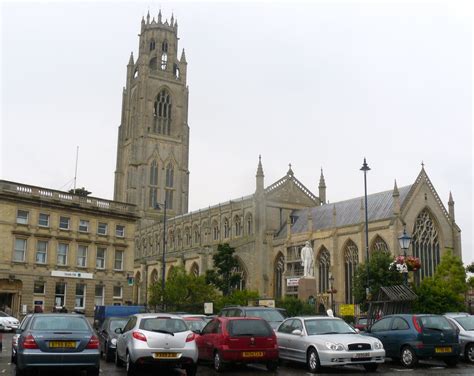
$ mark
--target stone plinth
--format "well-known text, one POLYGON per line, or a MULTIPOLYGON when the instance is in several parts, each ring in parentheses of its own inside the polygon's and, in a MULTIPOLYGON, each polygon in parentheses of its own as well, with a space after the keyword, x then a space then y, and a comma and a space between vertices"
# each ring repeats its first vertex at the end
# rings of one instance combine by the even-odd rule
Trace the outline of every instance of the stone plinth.
POLYGON ((298 286, 298 299, 299 299, 305 302, 308 302, 308 298, 311 296, 316 299, 317 290, 316 289, 316 280, 314 277, 310 277, 306 276, 307 277, 300 278, 298 286))

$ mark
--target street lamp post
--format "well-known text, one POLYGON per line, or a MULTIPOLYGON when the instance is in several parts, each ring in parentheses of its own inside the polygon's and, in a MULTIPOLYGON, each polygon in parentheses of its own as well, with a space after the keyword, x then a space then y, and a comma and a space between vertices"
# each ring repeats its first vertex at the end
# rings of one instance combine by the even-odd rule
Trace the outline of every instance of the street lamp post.
MULTIPOLYGON (((403 234, 399 237, 398 238, 400 247, 403 251, 405 265, 406 265, 407 251, 408 250, 410 246, 411 238, 407 233, 406 231, 406 227, 404 226, 403 234)), ((404 285, 407 286, 408 284, 408 269, 404 274, 404 285)))
POLYGON ((331 308, 334 315, 335 310, 334 303, 334 296, 333 298, 334 290, 334 278, 331 273, 329 278, 330 286, 331 304, 331 308))
POLYGON ((364 172, 364 187, 365 195, 364 193, 365 199, 365 235, 366 257, 366 270, 367 278, 366 285, 367 283, 366 292, 366 297, 368 301, 370 293, 369 285, 370 287, 369 270, 369 255, 368 232, 368 215, 367 192, 367 171, 371 170, 366 162, 366 158, 364 158, 364 162, 362 167, 360 170, 364 172))
POLYGON ((159 203, 156 203, 156 207, 159 211, 160 210, 160 206, 161 204, 164 208, 163 230, 163 242, 162 263, 162 287, 161 285, 162 293, 162 309, 164 312, 165 308, 165 303, 164 299, 165 287, 166 280, 165 276, 166 270, 166 227, 167 211, 167 207, 166 196, 163 204, 159 203))

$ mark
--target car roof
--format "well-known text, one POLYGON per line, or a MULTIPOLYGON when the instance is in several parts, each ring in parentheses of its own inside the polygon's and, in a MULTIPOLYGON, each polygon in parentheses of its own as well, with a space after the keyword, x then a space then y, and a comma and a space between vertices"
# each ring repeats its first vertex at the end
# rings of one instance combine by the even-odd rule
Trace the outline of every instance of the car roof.
POLYGON ((294 319, 309 320, 318 320, 325 319, 338 320, 342 320, 341 318, 328 316, 318 316, 315 315, 311 316, 300 316, 290 317, 294 319))
POLYGON ((140 313, 138 314, 131 315, 136 317, 141 319, 144 318, 167 318, 180 319, 184 319, 180 316, 175 314, 163 313, 140 313))

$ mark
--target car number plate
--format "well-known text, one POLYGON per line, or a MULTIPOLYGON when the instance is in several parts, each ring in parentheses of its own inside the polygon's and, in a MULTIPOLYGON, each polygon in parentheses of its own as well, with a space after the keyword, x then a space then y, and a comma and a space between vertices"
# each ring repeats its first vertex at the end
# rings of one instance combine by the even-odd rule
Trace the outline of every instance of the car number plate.
POLYGON ((356 353, 355 356, 357 358, 368 358, 370 357, 370 353, 366 352, 364 353, 356 353))
POLYGON ((263 357, 264 356, 264 352, 260 351, 253 351, 249 352, 243 352, 242 355, 245 359, 246 358, 263 357))
POLYGON ((49 344, 49 348, 75 348, 76 346, 76 342, 74 341, 50 341, 49 344))
POLYGON ((435 353, 450 353, 452 352, 452 348, 448 346, 449 347, 436 347, 435 349, 435 353))
POLYGON ((180 354, 179 353, 169 352, 157 352, 155 353, 154 354, 154 358, 159 359, 176 359, 178 358, 180 354))

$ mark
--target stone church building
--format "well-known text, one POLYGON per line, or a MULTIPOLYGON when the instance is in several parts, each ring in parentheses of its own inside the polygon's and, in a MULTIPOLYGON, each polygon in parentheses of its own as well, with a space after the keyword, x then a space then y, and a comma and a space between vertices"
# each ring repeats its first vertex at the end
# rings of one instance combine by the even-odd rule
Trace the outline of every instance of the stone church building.
MULTIPOLYGON (((314 251, 314 267, 319 301, 327 306, 331 279, 336 303, 353 303, 352 282, 357 264, 365 262, 365 213, 362 197, 327 204, 326 185, 322 171, 317 196, 295 177, 291 167, 280 180, 265 186, 262 161, 258 160, 255 191, 246 196, 188 213, 189 187, 189 145, 187 63, 183 49, 178 60, 178 24, 174 19, 162 21, 161 11, 156 20, 148 15, 141 23, 138 58, 130 57, 123 94, 121 123, 119 131, 114 199, 136 205, 141 218, 135 238, 134 302, 146 304, 148 287, 161 278, 163 252, 165 240, 166 273, 175 266, 182 265, 188 271, 198 275, 213 267, 212 256, 218 244, 226 242, 235 247, 242 277, 241 287, 258 290, 262 298, 276 298, 286 295, 296 295, 298 287, 293 284, 303 274, 299 254, 305 242, 309 240, 314 251), (167 212, 165 235, 163 222, 165 204, 167 212)), ((454 203, 450 195, 447 210, 438 195, 423 166, 413 185, 398 188, 396 184, 390 190, 368 195, 369 252, 387 250, 396 255, 401 253, 397 240, 405 227, 413 239, 410 252, 421 259, 423 266, 416 279, 432 275, 444 251, 451 248, 455 255, 461 256, 460 228, 455 224, 454 203)))

